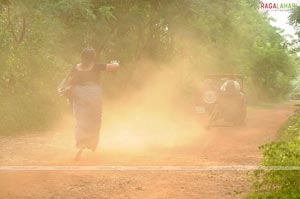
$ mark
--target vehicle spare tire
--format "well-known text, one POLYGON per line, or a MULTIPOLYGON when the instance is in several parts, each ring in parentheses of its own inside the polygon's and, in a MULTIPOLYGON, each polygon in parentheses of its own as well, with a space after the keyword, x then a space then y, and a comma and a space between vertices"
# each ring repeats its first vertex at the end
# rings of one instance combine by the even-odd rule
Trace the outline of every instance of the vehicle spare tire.
POLYGON ((217 100, 217 94, 216 92, 212 90, 207 90, 209 91, 205 91, 203 94, 203 95, 202 99, 204 103, 211 104, 215 103, 217 100))

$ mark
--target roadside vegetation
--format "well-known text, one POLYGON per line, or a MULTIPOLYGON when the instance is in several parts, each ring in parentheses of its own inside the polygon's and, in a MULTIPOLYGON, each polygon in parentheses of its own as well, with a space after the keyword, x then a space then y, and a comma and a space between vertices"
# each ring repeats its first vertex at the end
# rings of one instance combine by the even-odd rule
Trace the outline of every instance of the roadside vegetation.
MULTIPOLYGON (((300 156, 300 109, 298 108, 289 118, 285 125, 278 131, 279 139, 273 142, 260 146, 260 150, 262 151, 263 155, 261 166, 289 166, 293 167, 296 166, 300 166, 299 158, 300 156)), ((282 169, 280 170, 274 170, 264 171, 260 170, 256 171, 252 177, 253 187, 253 192, 246 197, 250 199, 285 198, 293 199, 300 198, 300 170, 289 170, 287 167, 287 170, 282 169)))

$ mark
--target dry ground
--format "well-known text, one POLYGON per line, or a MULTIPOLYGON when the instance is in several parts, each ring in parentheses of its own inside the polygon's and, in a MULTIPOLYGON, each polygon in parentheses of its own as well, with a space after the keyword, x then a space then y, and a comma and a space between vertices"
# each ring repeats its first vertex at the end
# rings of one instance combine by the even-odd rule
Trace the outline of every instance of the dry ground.
MULTIPOLYGON (((214 128, 207 131, 201 130, 199 136, 181 145, 164 146, 155 144, 141 149, 125 150, 101 147, 100 142, 100 149, 94 153, 86 152, 80 162, 75 162, 71 159, 75 153, 71 134, 63 131, 56 131, 18 136, 0 136, 0 165, 120 165, 124 166, 149 165, 195 166, 202 165, 258 165, 261 158, 258 146, 275 139, 277 129, 282 125, 294 108, 292 105, 279 105, 272 108, 251 108, 248 112, 247 125, 243 127, 224 127, 214 128)), ((245 171, 0 171, 0 199, 54 199, 58 198, 83 199, 115 199, 119 198, 142 199, 152 198, 159 199, 180 199, 184 198, 193 199, 209 199, 242 198, 251 188, 245 171)))

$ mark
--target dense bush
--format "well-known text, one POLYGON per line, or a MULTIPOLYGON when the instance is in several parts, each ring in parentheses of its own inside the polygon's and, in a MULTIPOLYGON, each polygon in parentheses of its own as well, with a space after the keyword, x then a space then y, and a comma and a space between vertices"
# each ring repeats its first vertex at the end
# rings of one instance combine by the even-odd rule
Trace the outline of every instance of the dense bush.
MULTIPOLYGON (((300 159, 300 109, 297 109, 289 118, 286 124, 279 130, 279 134, 280 138, 276 141, 259 147, 263 154, 263 158, 261 164, 263 166, 300 166, 299 157, 300 159)), ((247 198, 259 198, 263 199, 272 198, 289 198, 293 199, 300 198, 300 170, 274 170, 264 171, 260 170, 255 172, 253 177, 254 187, 254 192, 250 194, 247 198)))

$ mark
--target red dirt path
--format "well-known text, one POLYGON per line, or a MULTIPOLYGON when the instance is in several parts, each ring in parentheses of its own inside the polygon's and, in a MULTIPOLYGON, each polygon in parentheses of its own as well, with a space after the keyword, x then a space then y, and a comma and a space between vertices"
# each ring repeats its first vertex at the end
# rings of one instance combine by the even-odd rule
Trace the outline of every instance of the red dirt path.
MULTIPOLYGON (((258 165, 262 156, 257 147, 276 138, 276 130, 282 125, 294 108, 293 105, 279 105, 272 108, 250 108, 248 112, 247 125, 243 127, 230 127, 214 128, 209 131, 202 132, 201 136, 184 145, 168 147, 156 147, 146 148, 140 151, 128 152, 115 151, 102 149, 94 153, 86 152, 81 162, 72 161, 73 154, 72 144, 65 141, 73 139, 68 135, 57 132, 49 132, 45 134, 35 134, 19 136, 0 137, 0 165, 120 165, 124 166, 129 165, 184 165, 188 166, 209 165, 228 165, 258 165)), ((83 199, 113 199, 117 198, 138 199, 154 198, 159 199, 180 199, 184 198, 199 199, 210 199, 241 198, 251 189, 245 171, 0 171, 0 199, 54 199, 58 198, 83 199)))

